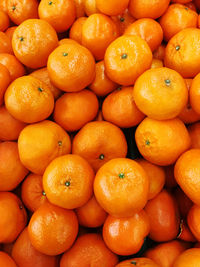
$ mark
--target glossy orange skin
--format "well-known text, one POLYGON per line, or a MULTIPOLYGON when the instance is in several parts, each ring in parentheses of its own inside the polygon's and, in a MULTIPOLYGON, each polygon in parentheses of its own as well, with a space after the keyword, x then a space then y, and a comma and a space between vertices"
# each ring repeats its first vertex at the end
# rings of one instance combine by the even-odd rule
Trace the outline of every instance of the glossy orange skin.
POLYGON ((76 131, 83 127, 85 124, 91 121, 96 117, 99 107, 98 99, 94 93, 88 90, 85 89, 79 92, 70 93, 66 93, 59 98, 56 102, 54 112, 54 120, 62 127, 66 130, 71 132, 72 131, 76 131))
POLYGON ((13 117, 10 114, 5 107, 6 106, 1 106, 0 109, 0 140, 5 141, 13 141, 18 139, 20 133, 26 125, 26 124, 18 120, 17 120, 13 117))
POLYGON ((192 248, 187 250, 186 250, 180 255, 177 258, 174 263, 173 267, 195 267, 199 265, 200 259, 200 249, 198 248, 192 248))
POLYGON ((158 48, 161 43, 163 39, 163 31, 159 23, 152 19, 148 18, 144 18, 142 19, 138 19, 127 28, 124 33, 126 35, 137 35, 139 36, 147 42, 147 43, 153 52, 154 51, 158 48))
POLYGON ((154 68, 159 68, 163 67, 163 61, 155 58, 152 59, 151 69, 154 68))
POLYGON ((108 95, 103 102, 102 109, 104 119, 122 128, 127 128, 132 127, 137 125, 144 119, 145 115, 138 109, 136 105, 132 94, 133 88, 131 87, 123 87, 121 88, 116 90, 108 95))
POLYGON ((5 101, 5 105, 10 114, 15 118, 26 123, 32 123, 36 122, 41 121, 49 117, 53 110, 54 106, 54 98, 52 93, 48 86, 43 82, 31 76, 24 76, 19 78, 12 82, 6 91, 4 99, 5 101), (23 102, 20 100, 23 99, 23 102))
POLYGON ((104 55, 107 48, 118 36, 118 31, 116 25, 108 16, 101 14, 94 14, 89 16, 85 22, 82 27, 82 44, 90 50, 94 56, 96 60, 102 60, 104 59, 104 55))
POLYGON ((14 261, 8 254, 1 251, 0 252, 0 264, 1 266, 12 267, 17 267, 16 263, 14 261))
POLYGON ((9 27, 5 32, 5 33, 12 42, 12 37, 16 28, 18 27, 16 26, 11 26, 13 27, 9 27))
POLYGON ((176 201, 178 205, 181 217, 186 218, 189 211, 193 204, 189 197, 181 190, 182 189, 178 187, 174 192, 174 195, 176 199, 176 201))
POLYGON ((139 213, 135 213, 132 217, 118 218, 108 215, 103 227, 103 238, 106 244, 110 250, 119 255, 129 255, 137 253, 143 245, 144 239, 148 234, 150 229, 148 216, 142 209, 139 213))
POLYGON ((191 125, 189 125, 188 129, 191 139, 191 148, 193 148, 200 149, 200 123, 198 122, 195 123, 191 125))
POLYGON ((186 220, 184 218, 182 221, 181 219, 180 228, 180 232, 177 238, 186 242, 194 242, 198 241, 196 239, 189 228, 186 220))
POLYGON ((175 70, 181 74, 184 78, 192 78, 200 72, 200 67, 198 63, 200 59, 200 29, 192 28, 187 28, 179 32, 170 39, 166 47, 165 56, 164 62, 166 67, 171 68, 175 70), (187 57, 183 56, 187 54, 187 57))
POLYGON ((10 23, 9 18, 7 14, 8 13, 3 12, 5 11, 0 10, 0 31, 4 31, 9 27, 10 23))
POLYGON ((199 221, 200 211, 200 207, 195 204, 195 205, 192 206, 188 214, 187 219, 188 225, 191 231, 197 240, 200 241, 200 232, 199 221))
POLYGON ((95 62, 93 57, 90 51, 86 48, 78 44, 66 44, 60 46, 53 51, 50 55, 48 59, 47 67, 50 79, 55 86, 64 91, 68 92, 72 92, 79 91, 83 89, 87 86, 93 81, 95 74, 95 62), (77 77, 77 72, 79 74, 77 77))
POLYGON ((117 0, 113 2, 112 0, 96 0, 96 5, 99 11, 102 12, 102 13, 110 16, 119 15, 124 12, 127 7, 128 7, 129 1, 130 0, 121 0, 123 1, 117 0))
POLYGON ((87 203, 79 208, 76 209, 76 214, 80 225, 87 227, 93 228, 100 227, 104 223, 107 216, 107 214, 99 204, 96 199, 94 195, 87 203))
POLYGON ((84 5, 84 0, 74 0, 74 2, 76 10, 76 16, 77 18, 85 16, 84 5))
POLYGON ((100 12, 97 8, 96 4, 96 0, 84 0, 84 10, 87 16, 89 16, 96 13, 100 13, 100 12))
POLYGON ((164 60, 165 52, 165 47, 167 47, 163 44, 161 44, 153 53, 153 58, 161 60, 164 60))
POLYGON ((57 32, 63 32, 69 29, 70 27, 73 23, 76 17, 76 9, 75 4, 73 0, 61 0, 57 2, 56 1, 49 5, 49 1, 43 0, 41 0, 39 6, 38 11, 40 19, 47 21, 56 31, 57 32))
POLYGON ((84 234, 78 238, 74 244, 71 249, 64 253, 61 259, 60 266, 61 267, 80 267, 78 266, 84 267, 91 266, 100 267, 104 266, 105 267, 113 267, 117 264, 118 260, 117 256, 108 249, 99 234, 84 234))
POLYGON ((1 214, 0 229, 0 236, 1 234, 0 242, 3 243, 10 243, 14 241, 20 233, 25 227, 27 222, 27 215, 24 207, 21 201, 17 196, 12 193, 8 192, 0 192, 0 210, 1 214))
POLYGON ((149 216, 150 224, 150 232, 149 237, 153 240, 157 242, 161 242, 168 241, 175 239, 179 232, 180 218, 180 217, 177 205, 174 198, 173 199, 172 195, 165 190, 163 190, 153 199, 148 201, 147 205, 145 206, 145 210, 148 216, 149 216))
POLYGON ((112 19, 116 24, 120 35, 124 34, 124 32, 128 27, 130 25, 136 20, 130 13, 128 9, 128 7, 122 14, 115 16, 110 17, 112 18, 112 19))
POLYGON ((24 21, 28 19, 34 19, 38 18, 38 1, 36 0, 7 0, 7 12, 10 18, 14 23, 18 25, 22 23, 24 21))
POLYGON ((0 53, 8 53, 12 54, 13 53, 12 48, 11 42, 10 40, 4 32, 0 32, 0 53))
POLYGON ((28 233, 28 229, 26 227, 24 230, 19 236, 15 242, 12 251, 12 256, 16 263, 21 267, 36 267, 34 266, 41 267, 47 267, 45 266, 52 267, 57 267, 57 261, 56 257, 45 255, 39 252, 32 246, 28 233))
POLYGON ((160 1, 155 0, 151 1, 145 0, 130 0, 129 5, 129 10, 133 17, 138 18, 136 19, 145 18, 150 18, 155 19, 161 16, 166 10, 170 2, 170 0, 158 0, 160 1))
POLYGON ((161 26, 163 30, 165 40, 168 41, 177 33, 182 30, 186 28, 192 27, 196 28, 197 26, 198 15, 196 12, 185 6, 180 4, 173 4, 169 6, 169 7, 162 17, 159 20, 161 26))
POLYGON ((13 50, 15 55, 22 63, 28 67, 35 69, 46 66, 48 57, 53 50, 58 46, 58 40, 56 32, 52 26, 44 20, 34 19, 28 19, 20 24, 13 34, 12 43, 13 50))
POLYGON ((4 65, 0 64, 0 107, 3 104, 4 100, 4 96, 5 92, 7 89, 11 81, 11 79, 10 74, 8 70, 4 65))
POLYGON ((89 86, 89 87, 96 95, 100 97, 105 96, 116 89, 117 88, 117 84, 108 78, 105 71, 105 64, 103 60, 98 62, 95 65, 95 73, 96 73, 95 77, 93 81, 89 86))
POLYGON ((140 258, 134 258, 127 260, 125 260, 116 265, 115 267, 131 267, 135 265, 141 267, 158 267, 158 266, 155 262, 150 259, 142 257, 140 258))
POLYGON ((106 73, 110 79, 119 84, 127 86, 129 85, 133 85, 136 79, 146 70, 151 67, 152 57, 152 53, 147 43, 141 37, 137 36, 129 36, 125 35, 118 38, 111 43, 108 47, 105 54, 104 61, 105 61, 106 73))
POLYGON ((200 170, 199 166, 200 158, 200 149, 193 149, 189 150, 183 154, 181 156, 176 163, 175 166, 174 172, 175 176, 177 182, 181 188, 185 193, 195 204, 200 205, 200 199, 199 195, 200 187, 200 170))
POLYGON ((200 108, 198 102, 199 104, 200 98, 200 91, 199 93, 200 88, 199 84, 200 80, 200 74, 198 74, 193 80, 191 86, 189 94, 190 92, 190 103, 192 108, 196 113, 200 114, 200 108))
POLYGON ((70 39, 73 39, 74 40, 80 44, 82 43, 82 29, 84 24, 87 19, 87 17, 79 17, 73 24, 70 29, 69 34, 70 39))
POLYGON ((96 121, 94 122, 90 122, 85 125, 76 135, 73 140, 72 147, 72 153, 79 155, 86 159, 90 164, 96 172, 104 163, 114 158, 125 158, 127 153, 127 143, 124 135, 120 128, 108 122, 102 121, 96 121))
POLYGON ((29 125, 22 130, 19 137, 18 142, 19 153, 21 161, 29 170, 36 174, 43 175, 44 171, 50 162, 57 157, 71 152, 71 141, 69 136, 57 123, 50 121, 46 120, 39 123, 29 125))
POLYGON ((52 256, 57 255, 62 253, 71 247, 75 240, 78 232, 78 221, 75 213, 71 210, 64 209, 53 205, 47 202, 47 203, 43 204, 40 208, 36 210, 32 216, 28 226, 28 232, 31 243, 35 249, 44 254, 52 256))

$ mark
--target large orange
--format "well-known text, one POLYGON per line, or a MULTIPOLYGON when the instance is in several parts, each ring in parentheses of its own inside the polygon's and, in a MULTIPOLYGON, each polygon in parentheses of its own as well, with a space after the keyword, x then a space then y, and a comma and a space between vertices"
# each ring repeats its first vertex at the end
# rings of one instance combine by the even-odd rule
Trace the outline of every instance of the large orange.
POLYGON ((1 251, 0 252, 0 266, 5 267, 3 266, 8 267, 17 267, 16 263, 15 262, 8 254, 1 251))
POLYGON ((173 267, 198 267, 200 264, 200 248, 190 248, 192 249, 185 250, 182 254, 177 257, 174 263, 173 267))

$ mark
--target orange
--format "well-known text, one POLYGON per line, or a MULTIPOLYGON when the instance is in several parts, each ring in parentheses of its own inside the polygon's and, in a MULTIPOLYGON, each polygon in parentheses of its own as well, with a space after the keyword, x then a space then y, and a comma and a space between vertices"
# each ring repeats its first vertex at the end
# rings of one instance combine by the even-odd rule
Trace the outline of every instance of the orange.
POLYGON ((43 185, 47 198, 51 203, 63 208, 68 209, 72 209, 80 207, 87 203, 92 196, 94 176, 94 173, 92 168, 85 159, 77 155, 72 155, 68 154, 57 158, 52 161, 47 167, 43 175, 43 185))
POLYGON ((96 4, 96 0, 83 0, 84 10, 87 16, 89 16, 96 13, 100 13, 100 12, 97 8, 96 4))
POLYGON ((165 46, 166 48, 165 44, 161 44, 153 53, 153 56, 155 59, 164 60, 165 52, 165 46))
POLYGON ((48 57, 53 50, 58 46, 58 40, 56 32, 50 24, 43 20, 35 19, 28 19, 20 24, 15 31, 13 35, 12 41, 12 45, 15 56, 26 66, 34 69, 46 66, 48 57))
POLYGON ((200 29, 192 28, 188 28, 182 30, 173 36, 169 41, 166 47, 165 56, 165 66, 169 68, 173 69, 180 73, 184 78, 192 78, 200 72, 200 67, 198 63, 200 59, 200 29))
POLYGON ((6 13, 7 11, 7 9, 6 0, 2 0, 0 3, 0 10, 1 10, 6 13))
POLYGON ((96 121, 94 122, 90 122, 85 125, 76 135, 73 140, 72 147, 72 153, 79 155, 86 159, 91 165, 94 169, 96 171, 105 163, 112 159, 117 158, 125 158, 127 153, 127 143, 124 135, 122 131, 116 126, 108 122, 102 121, 96 121))
POLYGON ((76 17, 76 9, 75 4, 73 0, 67 0, 53 1, 55 0, 49 1, 45 0, 41 0, 39 6, 38 10, 40 19, 47 21, 56 31, 57 32, 63 32, 69 29, 70 27, 73 23, 76 17))
POLYGON ((77 18, 85 16, 84 5, 84 0, 74 0, 74 2, 76 10, 76 16, 77 18))
POLYGON ((117 256, 108 249, 99 234, 84 234, 78 238, 74 244, 71 249, 64 253, 61 259, 60 266, 61 267, 86 267, 90 266, 101 267, 113 267, 117 264, 118 260, 117 256))
POLYGON ((200 241, 200 232, 199 221, 200 211, 200 207, 197 205, 193 205, 189 211, 188 216, 187 214, 187 219, 188 225, 191 231, 197 240, 200 241))
POLYGON ((150 1, 146 0, 130 0, 129 5, 129 10, 132 16, 138 19, 143 18, 149 18, 156 19, 160 17, 166 10, 170 2, 170 0, 154 0, 150 1))
POLYGON ((191 200, 188 197, 181 189, 180 187, 177 187, 174 192, 174 195, 176 199, 180 213, 182 218, 186 218, 189 211, 193 204, 191 200))
POLYGON ((26 227, 15 242, 12 251, 12 256, 16 263, 21 267, 36 267, 34 266, 41 267, 46 267, 44 266, 53 267, 57 267, 56 261, 57 263, 57 261, 56 257, 46 255, 39 252, 32 246, 28 233, 28 229, 26 227))
POLYGON ((198 248, 190 248, 192 249, 185 250, 182 254, 177 257, 174 263, 173 267, 198 267, 200 263, 200 249, 198 248))
POLYGON ((103 209, 98 203, 94 195, 87 203, 79 208, 76 209, 77 219, 78 217, 79 224, 85 227, 96 228, 96 227, 100 227, 104 222, 107 216, 107 214, 103 209))
POLYGON ((112 19, 116 24, 120 35, 124 34, 124 32, 127 28, 130 25, 136 20, 130 13, 128 9, 128 7, 124 12, 119 15, 110 17, 112 18, 112 19))
POLYGON ((189 242, 194 242, 198 241, 196 239, 190 230, 186 221, 186 219, 182 219, 180 225, 180 232, 177 238, 184 241, 189 242))
POLYGON ((53 205, 49 203, 44 203, 40 208, 35 211, 30 220, 28 227, 28 232, 31 243, 36 250, 47 255, 57 255, 62 253, 71 247, 75 240, 78 232, 78 221, 75 213, 71 210, 64 209, 53 205))
POLYGON ((0 10, 0 31, 4 31, 9 27, 10 23, 9 18, 7 14, 8 13, 3 12, 5 11, 0 10))
POLYGON ((187 103, 188 99, 188 90, 184 80, 179 73, 171 69, 162 67, 164 68, 157 68, 148 70, 141 75, 137 80, 134 86, 133 92, 133 96, 137 107, 145 114, 150 118, 160 120, 165 120, 172 119, 178 116, 183 109, 187 103))
POLYGON ((121 255, 129 255, 137 253, 143 245, 144 239, 148 234, 150 229, 149 224, 149 220, 147 214, 143 210, 138 213, 135 213, 132 217, 124 218, 118 218, 108 215, 103 227, 103 238, 105 242, 109 249, 115 253, 121 255))
POLYGON ((108 77, 105 72, 105 65, 103 60, 98 62, 97 62, 95 66, 95 72, 96 74, 94 79, 90 85, 89 84, 89 88, 98 96, 101 97, 105 96, 116 89, 117 88, 117 84, 108 78, 108 77))
POLYGON ((200 108, 198 102, 199 104, 200 96, 200 88, 199 84, 200 80, 200 74, 198 74, 193 80, 191 84, 190 93, 189 91, 190 95, 190 102, 191 106, 196 113, 200 114, 200 108))
POLYGON ((96 60, 103 60, 105 52, 110 43, 115 40, 118 36, 118 33, 116 25, 108 16, 101 14, 92 14, 94 15, 90 15, 84 23, 82 27, 82 44, 90 50, 94 56, 96 60))
POLYGON ((11 41, 12 41, 12 37, 16 28, 18 27, 16 26, 11 26, 13 27, 9 27, 5 32, 6 36, 7 35, 10 40, 11 41))
POLYGON ((18 141, 19 153, 21 162, 31 171, 37 174, 42 175, 50 162, 57 157, 66 154, 70 153, 71 149, 71 142, 68 134, 56 123, 51 121, 46 120, 44 121, 26 126, 21 132, 18 141))
POLYGON ((50 116, 53 110, 54 106, 54 98, 52 93, 48 86, 42 81, 31 76, 23 76, 13 81, 6 91, 5 96, 5 105, 10 114, 15 118, 21 121, 28 123, 32 123, 40 121, 45 119, 50 116))
POLYGON ((200 159, 200 149, 191 149, 181 155, 181 156, 177 161, 174 170, 175 177, 177 182, 181 188, 185 193, 195 204, 200 205, 200 199, 199 195, 200 189, 200 169, 199 165, 200 159))
POLYGON ((162 17, 161 17, 159 21, 161 26, 163 30, 165 40, 168 41, 177 33, 186 28, 194 27, 195 28, 197 27, 197 23, 198 15, 196 12, 185 6, 180 4, 173 4, 169 6, 169 7, 162 17))
POLYGON ((46 194, 43 189, 42 178, 42 176, 36 174, 30 173, 23 182, 22 184, 21 191, 21 197, 24 204, 29 210, 33 212, 39 208, 40 206, 46 202, 47 202, 46 194))
POLYGON ((125 30, 124 34, 127 35, 135 35, 139 36, 147 42, 147 43, 153 52, 154 51, 160 46, 163 39, 163 31, 159 23, 152 19, 148 18, 142 18, 144 19, 139 19, 134 22, 125 30))
POLYGON ((4 94, 8 87, 11 81, 11 79, 10 74, 8 70, 4 65, 0 64, 0 106, 3 104, 4 100, 4 94))
POLYGON ((1 214, 0 229, 0 242, 3 243, 10 243, 14 241, 23 229, 24 229, 27 222, 27 215, 24 207, 21 201, 17 196, 12 193, 8 192, 0 192, 0 210, 1 214))
POLYGON ((195 123, 191 125, 189 125, 188 129, 191 139, 191 148, 195 148, 200 149, 200 123, 198 122, 196 123, 195 123))
POLYGON ((76 131, 83 127, 84 125, 90 121, 94 120, 97 114, 99 107, 98 99, 94 93, 88 90, 85 89, 79 92, 70 93, 66 93, 59 98, 56 102, 54 112, 54 120, 67 131, 76 131))
POLYGON ((86 48, 78 44, 73 44, 68 43, 68 44, 61 45, 54 50, 50 55, 48 59, 47 67, 50 79, 55 86, 64 91, 69 92, 79 91, 83 89, 87 86, 93 81, 95 74, 95 62, 93 57, 90 51, 86 48))
POLYGON ((0 252, 0 266, 5 267, 3 266, 8 267, 17 267, 16 263, 14 261, 8 254, 1 251, 0 252))
POLYGON ((188 132, 185 126, 182 121, 176 118, 170 120, 160 121, 148 118, 145 118, 139 125, 135 133, 135 138, 137 146, 140 152, 145 159, 155 164, 163 166, 169 165, 174 163, 182 153, 189 149, 190 145, 190 137, 188 132))
POLYGON ((140 258, 134 258, 127 260, 125 260, 116 265, 115 267, 131 267, 135 265, 137 266, 144 267, 158 267, 158 265, 153 261, 147 258, 142 257, 140 258))
MULTIPOLYGON (((197 11, 197 8, 194 2, 195 1, 190 1, 192 2, 185 3, 184 5, 194 11, 197 11)), ((200 0, 196 0, 198 1, 200 0)))
POLYGON ((149 237, 153 240, 157 242, 161 242, 168 241, 175 239, 179 232, 180 218, 180 217, 177 204, 174 199, 172 195, 165 190, 162 190, 159 194, 152 199, 148 201, 147 205, 145 206, 145 210, 149 218, 150 222, 150 230, 149 237))
POLYGON ((68 44, 78 44, 77 41, 73 40, 74 39, 65 38, 63 40, 62 38, 59 42, 59 45, 68 44))
POLYGON ((19 136, 20 133, 26 125, 25 123, 15 119, 16 118, 12 117, 5 107, 6 106, 1 106, 0 109, 0 140, 5 141, 10 141, 17 140, 19 136))
POLYGON ((87 19, 87 17, 79 17, 73 24, 70 29, 69 33, 69 37, 74 40, 78 42, 80 45, 82 42, 82 29, 84 24, 87 19))
POLYGON ((99 11, 105 14, 110 16, 113 15, 119 15, 124 12, 127 7, 128 7, 129 1, 130 0, 114 0, 116 1, 108 0, 96 0, 96 4, 99 11))
POLYGON ((125 35, 118 38, 111 43, 108 47, 105 54, 104 61, 105 61, 106 73, 110 79, 119 84, 127 86, 134 84, 135 80, 146 70, 151 67, 152 57, 152 53, 147 43, 141 37, 137 36, 127 36, 125 35))
POLYGON ((10 54, 14 53, 12 51, 12 47, 11 42, 7 35, 6 34, 6 33, 0 31, 0 53, 9 53, 7 54, 12 53, 10 54))
POLYGON ((154 68, 159 68, 163 67, 163 61, 155 58, 152 59, 151 69, 154 68))
POLYGON ((119 159, 113 159, 103 165, 98 171, 95 177, 94 184, 94 193, 97 200, 102 207, 106 211, 110 214, 114 216, 123 217, 133 216, 138 211, 142 210, 147 202, 149 191, 149 182, 147 174, 144 170, 138 163, 133 160, 129 159, 117 158, 119 159))
POLYGON ((131 87, 124 87, 120 88, 120 87, 108 95, 103 102, 102 109, 103 116, 105 120, 110 122, 122 128, 127 128, 132 127, 139 124, 144 118, 145 116, 137 107, 135 103, 134 98, 132 94, 133 88, 131 87))
POLYGON ((34 19, 38 18, 38 1, 36 0, 6 0, 7 2, 7 12, 10 18, 14 23, 18 25, 22 23, 24 21, 28 19, 34 19))

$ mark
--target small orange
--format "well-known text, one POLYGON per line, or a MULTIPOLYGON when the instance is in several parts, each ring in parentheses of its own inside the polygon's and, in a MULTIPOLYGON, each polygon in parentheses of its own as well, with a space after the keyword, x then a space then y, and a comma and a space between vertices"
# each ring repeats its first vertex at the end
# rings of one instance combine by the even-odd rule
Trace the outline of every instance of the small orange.
POLYGON ((13 53, 12 48, 11 42, 10 40, 6 34, 6 33, 0 31, 0 53, 6 53, 10 54, 8 53, 12 54, 13 53))
POLYGON ((166 48, 165 44, 161 44, 153 53, 153 56, 155 59, 164 60, 165 52, 165 46, 166 48))
POLYGON ((188 225, 191 231, 197 240, 200 241, 200 233, 199 220, 200 212, 200 208, 197 204, 193 205, 189 211, 187 218, 188 225))
POLYGON ((189 125, 188 130, 190 135, 191 141, 191 148, 195 148, 200 149, 200 123, 198 122, 196 123, 195 123, 191 125, 189 125))
POLYGON ((73 24, 70 29, 69 33, 69 37, 73 40, 74 40, 80 44, 82 43, 82 29, 84 24, 87 19, 87 17, 79 17, 73 24))
POLYGON ((0 266, 5 267, 3 266, 8 267, 17 267, 16 263, 15 262, 8 254, 1 251, 0 252, 0 266))
POLYGON ((10 40, 11 41, 12 41, 12 37, 16 28, 18 27, 16 26, 11 26, 13 27, 9 27, 5 32, 6 36, 7 35, 10 40))
POLYGON ((160 266, 155 263, 155 262, 148 258, 141 257, 139 258, 134 258, 127 260, 125 260, 116 265, 115 267, 131 267, 135 265, 137 266, 144 267, 158 267, 160 266))
POLYGON ((5 92, 7 89, 11 81, 11 79, 10 74, 8 70, 4 65, 0 64, 0 107, 3 104, 4 100, 4 96, 5 92))
POLYGON ((78 44, 77 41, 76 41, 72 39, 66 38, 64 38, 59 41, 59 45, 68 44, 78 44))
POLYGON ((200 262, 200 248, 190 248, 192 249, 185 250, 182 254, 177 257, 174 263, 173 267, 198 267, 200 262))
POLYGON ((84 6, 84 10, 87 16, 89 16, 96 13, 100 13, 100 12, 97 8, 96 4, 96 0, 84 0, 83 2, 84 6))
POLYGON ((153 58, 152 60, 151 69, 154 68, 162 68, 163 66, 163 61, 159 59, 153 58))
POLYGON ((84 5, 84 0, 74 0, 75 5, 76 9, 76 16, 77 18, 85 16, 84 5))
POLYGON ((120 36, 121 35, 125 33, 124 32, 128 27, 130 25, 136 20, 130 13, 128 9, 128 7, 124 12, 119 15, 115 16, 113 16, 111 17, 114 22, 115 22, 119 31, 120 36))
POLYGON ((105 14, 110 16, 119 15, 124 12, 127 7, 128 7, 129 1, 130 0, 114 0, 116 1, 110 0, 96 0, 96 4, 99 11, 105 14))
POLYGON ((10 23, 9 18, 7 14, 8 13, 3 12, 5 11, 0 10, 0 31, 4 31, 9 27, 10 23))
POLYGON ((199 84, 200 80, 200 74, 198 74, 193 80, 191 86, 189 94, 190 92, 190 103, 192 108, 196 113, 200 114, 200 108, 199 104, 200 96, 200 88, 199 84))

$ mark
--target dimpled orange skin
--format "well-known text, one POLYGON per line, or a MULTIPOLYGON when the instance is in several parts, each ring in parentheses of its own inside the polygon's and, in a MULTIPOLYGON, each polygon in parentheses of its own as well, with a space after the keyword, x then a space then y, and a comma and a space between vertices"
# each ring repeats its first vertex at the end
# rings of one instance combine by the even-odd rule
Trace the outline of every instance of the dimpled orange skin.
POLYGON ((0 53, 8 53, 12 54, 13 53, 12 48, 11 42, 7 35, 6 34, 6 33, 0 31, 0 53))
POLYGON ((92 82, 95 76, 95 61, 90 51, 86 48, 78 44, 66 44, 60 46, 53 51, 50 55, 48 59, 47 67, 50 79, 55 86, 64 91, 69 92, 73 92, 82 90, 92 82))
POLYGON ((0 251, 0 265, 3 267, 3 266, 10 267, 17 267, 17 266, 13 259, 6 253, 2 251, 0 251))
POLYGON ((50 24, 43 20, 35 19, 28 19, 20 24, 15 31, 13 35, 12 41, 12 45, 15 56, 26 66, 35 69, 46 66, 48 57, 53 50, 58 46, 58 40, 56 32, 50 24))
POLYGON ((200 211, 200 207, 197 205, 193 205, 190 210, 187 217, 187 222, 190 229, 193 234, 198 241, 200 241, 200 228, 199 223, 200 211))
POLYGON ((39 6, 38 10, 40 19, 47 21, 56 31, 57 32, 63 32, 69 29, 76 17, 76 9, 75 4, 73 0, 65 0, 53 1, 41 0, 39 6))
POLYGON ((43 173, 47 166, 52 160, 61 155, 70 153, 71 149, 71 143, 69 135, 57 124, 51 121, 46 120, 39 123, 29 125, 23 129, 19 136, 18 143, 19 153, 21 161, 29 170, 37 174, 43 175, 43 173))
POLYGON ((78 233, 78 221, 75 213, 71 210, 64 209, 53 205, 49 203, 45 203, 38 209, 34 213, 31 218, 28 226, 28 230, 29 236, 31 243, 34 247, 34 248, 40 252, 50 256, 57 255, 62 253, 71 247, 75 240, 78 233))
POLYGON ((81 17, 76 20, 75 21, 71 27, 69 33, 69 38, 73 40, 74 40, 80 44, 82 43, 82 29, 84 24, 87 19, 87 17, 81 17))
POLYGON ((10 74, 8 70, 4 65, 0 64, 0 107, 3 104, 4 100, 4 96, 5 92, 7 89, 11 81, 11 79, 10 74))
POLYGON ((195 204, 200 205, 200 199, 199 195, 200 189, 200 166, 199 168, 200 160, 200 149, 191 149, 186 152, 180 157, 176 163, 174 170, 175 178, 177 182, 181 188, 185 193, 195 204))
POLYGON ((32 123, 36 122, 41 121, 49 117, 53 110, 54 106, 54 98, 52 93, 48 86, 43 82, 31 76, 24 76, 19 78, 12 82, 6 91, 4 99, 5 99, 5 105, 10 114, 15 118, 21 121, 28 123, 32 123))
POLYGON ((127 7, 128 7, 129 1, 130 0, 114 0, 116 1, 108 0, 96 0, 96 3, 97 7, 100 11, 101 12, 107 15, 111 16, 115 15, 119 15, 124 12, 127 7))
POLYGON ((163 120, 172 119, 178 116, 183 109, 187 103, 188 99, 188 90, 184 80, 179 73, 175 71, 168 68, 163 67, 163 68, 150 69, 143 73, 137 80, 134 86, 133 92, 133 96, 137 107, 145 114, 149 117, 154 119, 163 120))
POLYGON ((148 118, 145 118, 139 125, 137 129, 136 128, 135 138, 137 146, 140 152, 145 159, 155 164, 163 166, 169 165, 174 163, 182 153, 189 149, 191 142, 189 134, 185 126, 182 121, 176 118, 171 120, 159 121, 148 118))
POLYGON ((133 267, 135 265, 139 267, 159 267, 159 265, 158 265, 152 260, 148 258, 140 257, 142 258, 134 258, 127 260, 121 262, 114 267, 133 267))
POLYGON ((152 53, 147 43, 142 39, 138 36, 125 36, 125 35, 118 38, 111 43, 108 47, 106 51, 104 59, 105 65, 106 73, 111 80, 119 84, 127 86, 134 84, 135 80, 146 70, 151 67, 152 57, 152 53))
POLYGON ((200 248, 192 248, 187 250, 186 250, 178 257, 177 258, 174 263, 173 267, 198 267, 200 262, 200 248))
POLYGON ((144 239, 149 233, 150 228, 148 216, 143 209, 139 212, 134 214, 132 217, 118 218, 108 215, 103 227, 103 238, 106 244, 110 250, 119 255, 129 255, 137 253, 143 245, 144 239))
POLYGON ((200 123, 198 122, 196 123, 195 123, 191 125, 189 125, 188 129, 191 139, 191 148, 196 148, 200 149, 200 123))
POLYGON ((119 159, 113 159, 103 165, 98 171, 95 177, 94 184, 94 193, 97 200, 102 207, 110 214, 114 216, 123 217, 133 216, 133 214, 143 209, 147 202, 149 191, 149 180, 147 175, 143 168, 136 162, 130 159, 117 158, 119 159))
POLYGON ((200 72, 200 66, 198 62, 200 61, 200 29, 192 28, 188 28, 179 32, 170 39, 166 47, 165 53, 165 57, 164 62, 166 67, 170 68, 175 70, 181 74, 183 78, 192 78, 200 72))
POLYGON ((199 103, 200 99, 200 88, 199 84, 200 80, 200 74, 198 74, 193 80, 191 85, 190 92, 190 102, 191 106, 195 112, 198 112, 196 113, 200 114, 200 107, 199 103))

